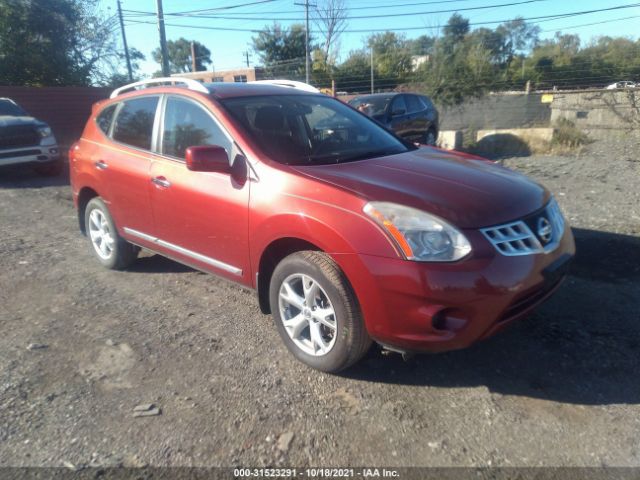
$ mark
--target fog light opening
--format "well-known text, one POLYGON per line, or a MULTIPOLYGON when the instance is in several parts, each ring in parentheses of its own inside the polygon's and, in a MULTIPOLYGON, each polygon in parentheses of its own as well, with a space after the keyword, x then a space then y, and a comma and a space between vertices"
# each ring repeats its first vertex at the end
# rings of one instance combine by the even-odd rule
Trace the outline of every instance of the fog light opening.
POLYGON ((447 324, 446 314, 446 310, 439 310, 432 318, 432 327, 437 330, 447 330, 446 326, 447 324))
POLYGON ((464 314, 460 310, 448 308, 445 308, 435 313, 432 318, 431 322, 433 330, 441 331, 454 332, 462 329, 466 325, 467 321, 464 314))

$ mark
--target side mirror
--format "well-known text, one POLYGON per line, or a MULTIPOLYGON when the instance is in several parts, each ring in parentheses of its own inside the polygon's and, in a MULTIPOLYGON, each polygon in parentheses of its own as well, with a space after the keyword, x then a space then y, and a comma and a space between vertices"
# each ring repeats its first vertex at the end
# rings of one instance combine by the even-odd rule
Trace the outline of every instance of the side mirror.
POLYGON ((231 173, 231 168, 228 155, 226 151, 223 147, 215 145, 209 146, 196 146, 188 147, 185 154, 187 168, 192 171, 210 172, 231 173))

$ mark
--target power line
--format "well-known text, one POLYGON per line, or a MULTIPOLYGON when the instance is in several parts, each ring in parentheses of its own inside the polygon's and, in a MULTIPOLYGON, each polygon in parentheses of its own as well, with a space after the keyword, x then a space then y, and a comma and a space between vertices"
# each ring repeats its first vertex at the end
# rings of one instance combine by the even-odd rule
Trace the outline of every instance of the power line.
POLYGON ((623 17, 603 21, 581 24, 579 25, 565 26, 560 29, 553 29, 541 30, 540 33, 545 33, 554 31, 570 29, 603 24, 632 19, 640 18, 640 15, 623 17))
MULTIPOLYGON (((439 4, 459 3, 473 1, 475 0, 438 0, 436 1, 432 1, 397 4, 393 4, 366 6, 349 7, 339 10, 340 12, 344 11, 378 9, 395 8, 410 6, 415 6, 439 4)), ((246 12, 230 12, 229 15, 253 15, 276 14, 293 14, 299 11, 291 10, 279 11, 246 12)), ((166 15, 181 15, 190 12, 170 12, 166 15)))
MULTIPOLYGON (((276 0, 259 0, 253 2, 241 4, 213 8, 207 9, 196 10, 181 12, 185 14, 189 13, 202 12, 209 12, 223 10, 228 10, 242 7, 274 2, 276 0)), ((175 13, 168 13, 165 15, 175 15, 175 13)))
MULTIPOLYGON (((529 21, 532 23, 539 23, 595 13, 638 7, 640 3, 635 3, 605 8, 549 15, 522 18, 523 21, 529 21)), ((444 28, 446 24, 441 25, 429 26, 421 25, 423 26, 377 29, 345 29, 343 33, 364 33, 392 31, 430 30, 444 28)), ((217 27, 201 25, 193 25, 170 23, 166 23, 166 25, 177 27, 210 30, 247 32, 257 33, 269 31, 264 29, 246 29, 230 27, 217 27)), ((513 20, 511 19, 498 20, 478 22, 470 22, 468 26, 478 26, 500 24, 513 20)), ((156 24, 153 22, 127 18, 127 22, 131 23, 146 24, 156 24)), ((310 33, 318 33, 313 31, 310 33)))
MULTIPOLYGON (((422 15, 430 15, 444 13, 452 13, 456 12, 481 10, 514 6, 534 3, 545 2, 550 0, 521 0, 523 1, 480 6, 455 9, 415 12, 408 12, 388 14, 367 15, 355 16, 349 16, 349 20, 381 18, 409 16, 422 15)), ((249 20, 253 21, 257 20, 264 21, 306 21, 302 18, 272 18, 262 17, 258 19, 250 17, 234 17, 214 15, 206 15, 172 14, 175 16, 194 18, 219 19, 224 20, 249 20)))

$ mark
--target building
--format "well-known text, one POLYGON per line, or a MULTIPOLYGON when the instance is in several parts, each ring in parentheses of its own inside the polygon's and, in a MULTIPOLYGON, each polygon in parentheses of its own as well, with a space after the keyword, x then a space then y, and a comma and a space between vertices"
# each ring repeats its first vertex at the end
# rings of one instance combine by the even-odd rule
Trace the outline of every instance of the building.
POLYGON ((413 71, 417 70, 420 66, 429 62, 430 60, 430 56, 428 55, 412 55, 411 58, 412 71, 413 71))
POLYGON ((172 74, 174 76, 194 79, 202 81, 206 83, 217 82, 246 82, 266 79, 265 74, 263 69, 259 67, 250 67, 241 69, 217 71, 203 71, 172 74))

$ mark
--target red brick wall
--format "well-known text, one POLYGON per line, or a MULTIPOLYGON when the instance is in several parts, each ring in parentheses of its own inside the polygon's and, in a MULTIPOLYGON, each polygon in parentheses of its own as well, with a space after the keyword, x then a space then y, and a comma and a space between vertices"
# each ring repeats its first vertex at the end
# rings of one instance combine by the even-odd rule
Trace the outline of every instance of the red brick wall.
POLYGON ((31 115, 49 124, 62 148, 66 148, 79 138, 86 122, 91 112, 92 105, 98 101, 109 97, 112 89, 88 87, 18 87, 0 86, 0 97, 7 97, 12 99, 31 115))

